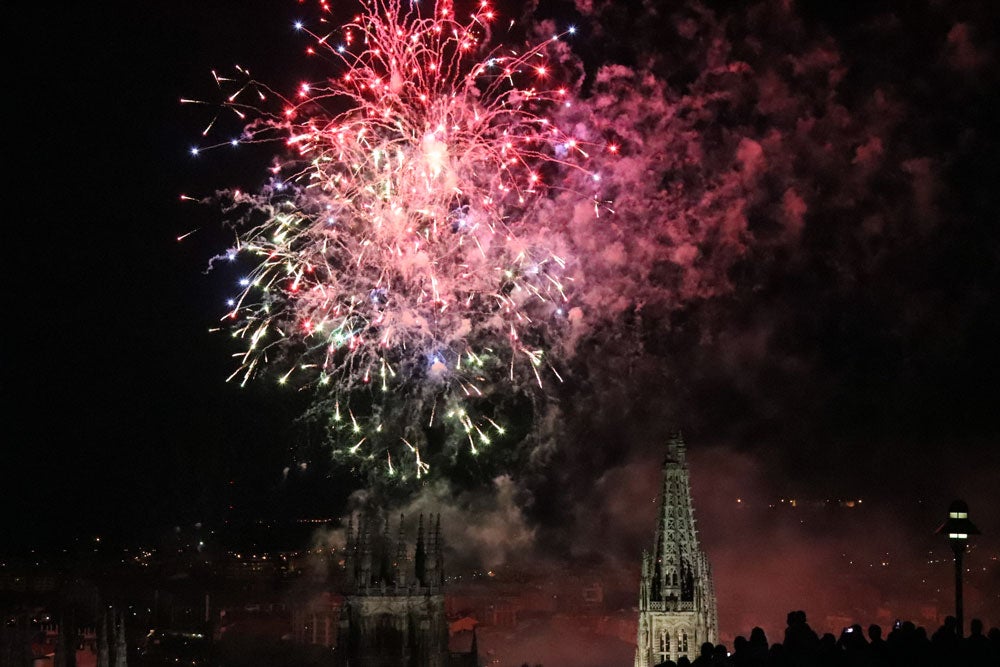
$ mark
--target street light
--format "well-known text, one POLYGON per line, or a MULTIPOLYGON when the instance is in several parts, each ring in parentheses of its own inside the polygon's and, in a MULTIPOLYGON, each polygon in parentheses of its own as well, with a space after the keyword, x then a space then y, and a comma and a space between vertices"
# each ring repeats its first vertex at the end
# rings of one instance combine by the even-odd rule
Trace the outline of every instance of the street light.
POLYGON ((956 500, 949 507, 949 513, 948 520, 937 529, 936 534, 942 534, 947 535, 955 557, 955 601, 958 638, 962 638, 964 633, 963 622, 963 605, 962 588, 963 558, 969 536, 981 534, 979 530, 968 517, 969 510, 967 505, 964 501, 956 500))

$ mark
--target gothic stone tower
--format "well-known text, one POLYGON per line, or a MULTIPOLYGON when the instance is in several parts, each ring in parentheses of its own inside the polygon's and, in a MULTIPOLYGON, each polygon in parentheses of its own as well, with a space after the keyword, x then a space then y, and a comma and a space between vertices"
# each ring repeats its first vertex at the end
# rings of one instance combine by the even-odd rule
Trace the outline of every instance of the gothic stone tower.
POLYGON ((668 442, 668 452, 663 465, 662 497, 652 553, 643 551, 640 591, 638 633, 634 667, 651 667, 669 659, 676 662, 681 655, 697 656, 703 642, 717 642, 717 611, 710 566, 698 543, 683 439, 677 435, 668 442))
POLYGON ((347 528, 345 599, 340 619, 336 652, 338 665, 354 667, 446 667, 449 661, 448 628, 445 616, 443 587, 444 579, 440 518, 429 520, 425 538, 424 518, 421 514, 414 554, 411 561, 404 538, 403 517, 400 517, 399 534, 395 543, 390 539, 388 518, 383 524, 381 536, 371 534, 372 519, 360 518, 355 532, 352 518, 347 528))

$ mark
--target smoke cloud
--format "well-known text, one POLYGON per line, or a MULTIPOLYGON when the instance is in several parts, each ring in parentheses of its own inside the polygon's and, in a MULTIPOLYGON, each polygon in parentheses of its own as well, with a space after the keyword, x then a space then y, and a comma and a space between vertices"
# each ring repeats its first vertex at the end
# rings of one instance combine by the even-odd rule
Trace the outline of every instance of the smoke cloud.
MULTIPOLYGON (((566 323, 552 340, 563 382, 551 382, 521 415, 531 430, 496 466, 423 484, 414 497, 392 503, 396 513, 441 512, 447 542, 464 565, 493 567, 523 559, 596 563, 638 581, 638 555, 653 533, 663 443, 672 430, 681 428, 690 445, 696 512, 716 574, 723 628, 729 638, 759 624, 777 641, 788 610, 805 609, 824 632, 840 617, 887 624, 898 612, 930 625, 944 604, 931 534, 950 495, 962 495, 982 511, 983 526, 996 526, 984 473, 963 471, 957 460, 978 457, 996 468, 986 444, 999 433, 991 415, 997 394, 990 374, 998 365, 996 309, 1000 244, 992 221, 999 202, 986 174, 997 174, 996 127, 988 110, 997 100, 996 35, 986 30, 990 11, 972 3, 921 3, 903 13, 873 5, 849 17, 815 3, 757 2, 735 8, 719 3, 619 3, 581 1, 538 5, 541 34, 550 31, 546 11, 561 19, 572 10, 594 48, 565 44, 558 64, 576 83, 572 102, 555 119, 585 141, 610 147, 590 157, 601 182, 594 200, 579 197, 588 174, 570 174, 565 191, 543 202, 534 214, 553 252, 568 258, 566 323), (907 35, 932 32, 921 48, 907 35)), ((983 611, 996 617, 996 604, 983 597, 983 611)))

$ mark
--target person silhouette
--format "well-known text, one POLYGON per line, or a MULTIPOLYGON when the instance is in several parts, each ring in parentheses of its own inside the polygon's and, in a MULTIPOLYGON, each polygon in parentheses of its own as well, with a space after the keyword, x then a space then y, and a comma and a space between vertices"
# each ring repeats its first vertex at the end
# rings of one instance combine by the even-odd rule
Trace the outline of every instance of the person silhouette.
POLYGON ((787 627, 785 631, 784 644, 785 650, 792 665, 806 667, 811 667, 816 661, 819 648, 819 638, 815 631, 809 626, 805 612, 801 610, 789 612, 787 616, 787 627))
POLYGON ((960 642, 958 634, 959 630, 957 620, 954 616, 946 616, 943 625, 931 635, 931 641, 932 651, 935 661, 941 664, 948 664, 948 660, 954 662, 959 654, 960 642))
POLYGON ((692 667, 712 667, 713 661, 714 645, 710 642, 705 642, 701 644, 699 656, 692 662, 692 667))
POLYGON ((750 644, 746 637, 739 635, 734 640, 734 647, 730 662, 735 667, 746 667, 750 665, 750 644))
POLYGON ((868 629, 870 661, 873 667, 881 667, 890 665, 891 657, 888 644, 882 637, 882 630, 880 626, 876 624, 871 624, 868 629))
POLYGON ((754 667, 765 667, 768 662, 769 645, 764 630, 759 627, 754 627, 751 631, 749 642, 749 648, 750 660, 748 664, 754 667))
POLYGON ((970 635, 962 641, 962 653, 967 665, 974 667, 999 664, 1000 660, 994 651, 990 641, 983 633, 983 622, 978 618, 972 620, 970 624, 970 635))

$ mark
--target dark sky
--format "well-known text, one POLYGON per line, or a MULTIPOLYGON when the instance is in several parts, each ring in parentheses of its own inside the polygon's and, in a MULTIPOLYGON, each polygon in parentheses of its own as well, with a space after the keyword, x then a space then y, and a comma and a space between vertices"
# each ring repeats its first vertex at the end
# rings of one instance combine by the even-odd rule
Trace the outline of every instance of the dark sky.
POLYGON ((269 396, 264 386, 241 392, 225 384, 231 350, 206 333, 221 314, 235 277, 204 276, 209 258, 230 240, 214 218, 179 201, 179 194, 202 187, 204 193, 238 176, 238 168, 220 176, 186 153, 200 135, 202 120, 177 103, 181 96, 208 91, 211 67, 230 67, 242 53, 266 62, 269 48, 288 55, 277 40, 287 39, 295 4, 276 12, 257 2, 256 13, 237 11, 247 3, 220 2, 189 10, 183 2, 144 7, 128 3, 107 3, 98 8, 36 8, 16 22, 24 27, 12 53, 17 119, 4 139, 10 166, 21 174, 9 222, 12 262, 6 263, 14 297, 5 355, 3 384, 9 425, 3 467, 4 513, 18 529, 36 535, 112 530, 116 527, 191 521, 228 505, 229 479, 254 486, 258 474, 273 481, 285 462, 278 435, 292 415, 288 399, 269 396), (190 243, 176 243, 176 236, 198 228, 190 243))
MULTIPOLYGON (((702 298, 682 293, 676 306, 652 305, 606 326, 629 334, 640 363, 623 375, 595 334, 593 353, 563 395, 567 445, 512 473, 532 499, 525 516, 540 525, 540 543, 565 544, 562 520, 618 506, 623 492, 607 475, 657 460, 664 433, 679 424, 702 461, 718 461, 721 451, 753 466, 753 491, 759 495, 864 496, 904 507, 919 497, 935 504, 965 494, 987 530, 1000 531, 994 482, 1000 475, 998 412, 1000 245, 998 226, 997 38, 988 3, 867 3, 853 11, 818 2, 799 3, 794 24, 769 23, 770 4, 723 19, 665 3, 658 19, 601 2, 580 3, 588 69, 609 58, 630 66, 645 62, 673 89, 704 100, 725 89, 730 105, 684 121, 701 134, 701 148, 733 146, 725 166, 750 170, 751 158, 736 148, 734 127, 764 147, 767 165, 744 197, 748 229, 738 247, 705 237, 713 264, 685 267, 720 288, 702 298), (798 75, 821 68, 806 56, 837 53, 829 67, 846 71, 837 91, 846 115, 782 153, 766 143, 771 130, 793 136, 794 117, 751 118, 741 95, 764 79, 774 84, 753 98, 831 118, 823 82, 798 75), (711 33, 726 37, 729 60, 747 60, 754 71, 746 81, 699 78, 697 52, 711 33), (792 241, 768 225, 795 208, 789 186, 808 203, 803 226, 792 241), (822 161, 822 145, 844 148, 854 159, 822 161), (888 157, 868 171, 864 160, 873 150, 888 157), (879 89, 891 100, 882 108, 868 104, 879 89), (685 20, 707 24, 691 38, 685 20), (695 46, 657 34, 687 35, 695 46)), ((309 70, 290 24, 303 10, 295 2, 223 2, 18 7, 9 21, 7 111, 8 212, 6 222, 7 311, 2 382, 6 420, 0 482, 6 541, 51 542, 87 533, 149 534, 160 527, 232 515, 327 515, 336 511, 352 487, 348 475, 281 475, 295 456, 291 424, 304 399, 261 382, 243 390, 226 384, 232 350, 222 336, 210 336, 237 276, 204 268, 230 240, 210 210, 182 204, 177 196, 235 184, 251 188, 268 156, 189 157, 205 119, 177 100, 211 93, 210 71, 243 63, 263 80, 293 83, 309 70)), ((573 16, 570 3, 543 3, 541 13, 573 16)))

